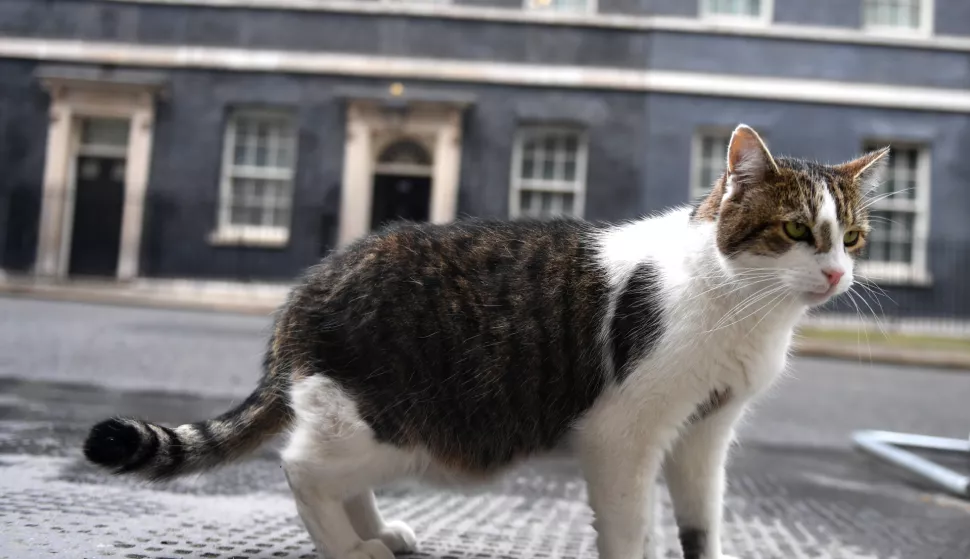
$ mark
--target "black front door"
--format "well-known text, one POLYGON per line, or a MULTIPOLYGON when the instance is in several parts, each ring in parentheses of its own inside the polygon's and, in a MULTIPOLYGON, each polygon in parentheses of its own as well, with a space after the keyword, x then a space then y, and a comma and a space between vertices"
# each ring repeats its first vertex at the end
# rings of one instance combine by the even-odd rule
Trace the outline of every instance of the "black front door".
POLYGON ((397 220, 424 221, 429 220, 431 185, 431 177, 419 177, 399 175, 375 175, 372 205, 372 215, 371 228, 376 229, 390 222, 397 220))
POLYGON ((77 162, 77 174, 69 269, 70 275, 115 276, 119 257, 124 194, 125 159, 97 157, 80 157, 77 162))

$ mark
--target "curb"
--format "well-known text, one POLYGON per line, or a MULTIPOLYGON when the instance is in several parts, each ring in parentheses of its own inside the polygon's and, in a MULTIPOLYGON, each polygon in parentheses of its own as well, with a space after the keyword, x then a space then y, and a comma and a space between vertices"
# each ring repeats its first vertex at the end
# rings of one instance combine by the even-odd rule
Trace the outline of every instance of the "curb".
POLYGON ((126 291, 122 289, 114 291, 56 286, 29 286, 0 283, 0 296, 5 296, 43 300, 163 309, 237 313, 241 314, 270 316, 284 301, 274 299, 256 300, 233 297, 197 297, 179 296, 161 293, 151 294, 126 291))
POLYGON ((929 367, 956 372, 970 372, 970 354, 935 350, 931 351, 907 350, 878 345, 868 346, 850 345, 810 340, 795 340, 794 347, 795 355, 806 357, 818 357, 857 361, 864 363, 875 363, 922 367, 929 367))

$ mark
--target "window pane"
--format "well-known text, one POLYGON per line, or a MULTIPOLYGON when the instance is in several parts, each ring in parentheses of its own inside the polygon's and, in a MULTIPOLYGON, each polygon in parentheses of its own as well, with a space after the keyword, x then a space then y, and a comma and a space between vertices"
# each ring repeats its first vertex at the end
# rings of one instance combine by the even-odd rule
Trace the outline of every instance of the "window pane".
POLYGON ((760 15, 761 11, 761 0, 706 0, 706 11, 711 14, 715 14, 756 17, 760 15))
POLYGON ((576 211, 574 207, 575 201, 575 195, 571 193, 566 193, 561 195, 563 200, 562 207, 562 211, 563 215, 574 216, 576 215, 576 211))
POLYGON ((531 207, 532 199, 532 192, 528 191, 521 191, 520 194, 520 214, 527 216, 531 215, 530 211, 531 207))
POLYGON ((535 162, 534 157, 535 153, 533 149, 527 148, 524 152, 522 162, 521 176, 524 178, 533 178, 535 175, 535 162))
POLYGON ((545 215, 549 215, 552 209, 553 203, 554 193, 545 192, 541 194, 541 203, 540 208, 544 216, 545 215))
POLYGON ((727 148, 730 140, 730 135, 718 133, 703 135, 700 140, 700 161, 695 163, 697 171, 696 184, 692 185, 692 197, 701 195, 712 189, 714 182, 724 173, 727 148))
POLYGON ((520 183, 512 185, 513 189, 518 189, 518 215, 535 218, 548 218, 566 214, 573 215, 580 204, 576 198, 582 189, 585 177, 581 176, 579 163, 584 145, 578 132, 560 129, 546 129, 538 128, 525 128, 519 133, 525 137, 519 145, 521 161, 521 166, 515 178, 520 183))
POLYGON ((522 216, 547 219, 559 217, 576 215, 576 195, 572 193, 544 192, 523 190, 520 194, 520 212, 522 216))
POLYGON ((82 121, 81 140, 82 144, 88 146, 105 146, 126 147, 128 143, 129 125, 129 121, 125 119, 93 118, 82 121))
POLYGON ((268 162, 270 128, 266 123, 257 124, 255 156, 255 165, 258 166, 263 167, 267 166, 268 162))
POLYGON ((921 0, 864 0, 863 9, 863 17, 865 25, 914 29, 920 26, 921 0))
POLYGON ((913 246, 916 241, 915 236, 915 224, 916 214, 911 212, 873 211, 870 215, 870 223, 872 230, 869 235, 867 243, 866 256, 869 260, 887 262, 912 263, 913 253, 913 246))
POLYGON ((279 227, 284 227, 288 226, 289 222, 289 208, 275 208, 271 225, 279 227))
POLYGON ((567 157, 574 158, 578 151, 578 138, 574 135, 570 135, 565 138, 565 144, 564 148, 567 153, 567 157))
POLYGON ((702 152, 701 154, 704 159, 709 159, 713 156, 714 143, 714 139, 708 136, 703 138, 701 142, 702 146, 702 152))
POLYGON ((295 157, 293 153, 294 145, 293 136, 289 135, 283 135, 279 137, 274 163, 276 167, 283 168, 292 168, 295 157))
POLYGON ((557 148, 557 138, 552 135, 548 135, 543 138, 542 143, 542 149, 547 153, 554 153, 557 148))
POLYGON ((564 164, 563 179, 567 181, 574 181, 576 178, 576 163, 574 159, 567 159, 564 164))
POLYGON ((231 207, 230 219, 230 223, 237 226, 248 225, 260 225, 261 218, 259 209, 235 204, 231 207))
POLYGON ((244 165, 246 162, 246 156, 247 152, 246 145, 237 134, 235 142, 233 160, 234 164, 239 165, 244 165))
POLYGON ((249 116, 244 113, 234 116, 233 161, 234 165, 283 169, 292 169, 295 157, 293 152, 295 143, 295 133, 291 122, 285 117, 263 116, 249 116))
POLYGON ((541 178, 546 179, 555 179, 554 164, 554 154, 551 152, 545 152, 545 158, 542 165, 542 174, 541 178))
POLYGON ((528 5, 533 9, 537 9, 559 11, 576 11, 580 12, 587 11, 589 5, 588 0, 530 0, 528 5))

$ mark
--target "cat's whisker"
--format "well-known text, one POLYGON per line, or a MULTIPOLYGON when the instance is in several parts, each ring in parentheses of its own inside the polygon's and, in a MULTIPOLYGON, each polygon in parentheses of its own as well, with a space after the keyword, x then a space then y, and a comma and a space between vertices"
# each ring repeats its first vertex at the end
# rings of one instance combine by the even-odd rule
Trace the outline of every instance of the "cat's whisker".
POLYGON ((879 195, 869 199, 861 207, 862 210, 867 210, 873 205, 877 203, 885 200, 894 196, 914 190, 913 188, 908 188, 879 195))
POLYGON ((887 292, 876 283, 867 277, 861 276, 857 276, 860 284, 875 295, 876 290, 880 296, 886 298, 895 305, 898 305, 898 302, 890 296, 888 292, 887 292))
POLYGON ((783 291, 778 299, 770 309, 766 312, 764 314, 745 335, 745 338, 757 329, 757 328, 767 316, 769 316, 775 309, 780 304, 790 296, 783 291))
MULTIPOLYGON (((857 345, 861 345, 860 335, 860 331, 865 334, 866 342, 869 355, 869 363, 872 364, 872 351, 867 329, 865 328, 864 321, 864 317, 860 308, 856 301, 853 293, 850 288, 846 293, 849 297, 850 302, 853 304, 860 319, 857 325, 857 345)), ((861 353, 860 355, 860 363, 861 361, 861 353)))
MULTIPOLYGON (((774 297, 766 303, 762 305, 755 310, 740 318, 732 322, 705 332, 709 334, 735 325, 757 314, 761 311, 766 308, 774 302, 775 298, 780 297, 777 293, 786 288, 783 286, 780 287, 768 292, 768 294, 758 299, 759 302, 765 299, 770 295, 774 295, 774 297)), ((781 296, 785 295, 782 291, 781 296)))
MULTIPOLYGON (((880 309, 880 314, 885 315, 885 310, 882 304, 881 299, 878 293, 871 287, 865 283, 860 281, 855 284, 866 290, 866 292, 872 295, 874 302, 876 302, 880 309)), ((885 293, 885 291, 880 289, 882 291, 882 295, 888 298, 895 304, 897 304, 894 300, 885 293)))
MULTIPOLYGON (((746 281, 742 284, 735 284, 732 289, 723 293, 715 295, 715 299, 725 297, 751 286, 777 279, 777 278, 773 273, 772 275, 752 281, 746 281)), ((726 287, 729 284, 720 284, 698 293, 685 300, 688 301, 693 301, 713 291, 726 287)))
POLYGON ((777 286, 768 285, 770 286, 765 286, 744 298, 733 307, 726 312, 711 328, 715 329, 719 328, 722 323, 730 319, 736 312, 740 312, 750 301, 756 301, 763 296, 767 292, 777 288, 777 286))
MULTIPOLYGON (((867 306, 871 313, 872 313, 873 319, 877 327, 885 339, 889 339, 888 333, 885 330, 879 317, 875 311, 865 298, 860 294, 858 294, 863 303, 867 306)), ((850 288, 849 290, 850 292, 854 289, 850 288)))
POLYGON ((709 330, 705 333, 713 332, 730 326, 742 321, 757 312, 757 310, 750 314, 727 325, 722 324, 740 313, 782 290, 787 289, 782 283, 778 285, 770 288, 766 288, 749 297, 729 311, 709 330))

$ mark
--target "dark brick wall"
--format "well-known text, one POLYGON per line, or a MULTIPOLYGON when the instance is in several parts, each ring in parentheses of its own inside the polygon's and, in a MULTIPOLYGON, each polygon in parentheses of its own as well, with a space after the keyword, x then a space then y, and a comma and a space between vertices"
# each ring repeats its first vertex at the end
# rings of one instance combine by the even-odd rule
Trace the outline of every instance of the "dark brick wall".
POLYGON ((36 246, 47 132, 47 96, 32 78, 33 63, 0 60, 0 152, 0 267, 16 270, 26 270, 33 264, 36 246))
POLYGON ((510 61, 531 63, 631 67, 643 66, 649 38, 639 32, 587 27, 553 26, 454 19, 425 18, 305 11, 254 10, 154 5, 128 5, 111 2, 52 0, 3 0, 0 4, 0 35, 135 42, 165 45, 198 45, 372 54, 388 56, 510 61))
MULTIPOLYGON (((332 247, 338 214, 345 125, 343 103, 334 94, 335 88, 350 85, 383 87, 387 82, 323 77, 194 71, 170 72, 169 97, 158 105, 144 236, 142 268, 145 274, 159 276, 240 277, 284 278, 293 276, 332 247), (293 111, 299 124, 299 156, 295 188, 291 243, 282 249, 214 247, 206 240, 215 227, 224 125, 233 106, 275 106, 293 111)), ((634 217, 644 208, 640 196, 643 144, 642 95, 585 91, 565 92, 543 89, 491 87, 408 82, 409 87, 434 88, 473 94, 477 99, 463 122, 464 140, 458 212, 469 216, 507 217, 512 143, 517 125, 530 122, 573 123, 586 129, 590 137, 587 214, 591 219, 616 219, 634 217)), ((5 193, 16 187, 36 197, 40 194, 47 98, 37 89, 29 64, 0 61, 0 73, 6 77, 0 104, 5 109, 5 136, 18 135, 18 150, 3 160, 10 171, 0 177, 5 193), (9 118, 10 106, 20 112, 15 121, 9 118)), ((35 235, 36 224, 31 219, 25 235, 35 235)), ((27 255, 32 259, 34 236, 27 255)))

